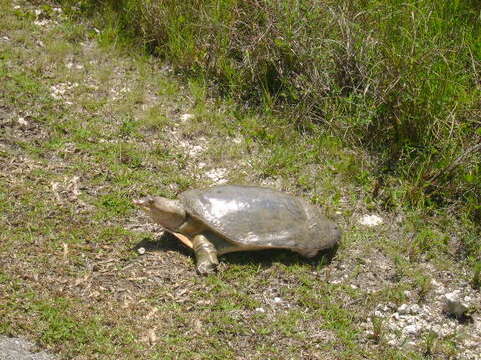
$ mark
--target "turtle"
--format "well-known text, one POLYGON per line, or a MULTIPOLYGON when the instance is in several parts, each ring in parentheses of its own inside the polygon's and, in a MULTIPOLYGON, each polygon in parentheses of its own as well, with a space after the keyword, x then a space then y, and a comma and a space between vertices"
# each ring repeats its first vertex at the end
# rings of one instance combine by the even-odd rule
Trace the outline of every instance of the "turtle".
POLYGON ((178 238, 195 252, 197 272, 204 275, 214 272, 219 263, 217 257, 226 253, 277 248, 292 250, 307 258, 315 257, 322 250, 336 248, 341 238, 341 232, 338 226, 324 215, 320 207, 315 206, 301 198, 269 188, 249 185, 219 185, 208 188, 188 190, 180 194, 176 200, 155 196, 149 196, 132 202, 144 210, 153 220, 178 238))

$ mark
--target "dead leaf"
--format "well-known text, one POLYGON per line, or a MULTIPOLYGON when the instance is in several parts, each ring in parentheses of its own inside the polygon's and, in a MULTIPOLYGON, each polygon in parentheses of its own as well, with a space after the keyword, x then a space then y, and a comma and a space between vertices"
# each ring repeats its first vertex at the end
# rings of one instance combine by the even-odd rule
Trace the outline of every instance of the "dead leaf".
POLYGON ((68 244, 64 242, 62 243, 63 249, 63 257, 65 262, 69 261, 68 260, 68 255, 69 253, 68 244))
POLYGON ((150 345, 154 345, 157 340, 157 337, 155 333, 155 329, 149 329, 147 334, 150 345))

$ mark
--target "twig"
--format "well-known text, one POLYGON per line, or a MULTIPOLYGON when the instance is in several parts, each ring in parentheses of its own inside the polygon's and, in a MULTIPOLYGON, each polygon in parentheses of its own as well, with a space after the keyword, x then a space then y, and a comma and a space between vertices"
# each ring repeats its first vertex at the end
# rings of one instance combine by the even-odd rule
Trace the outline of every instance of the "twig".
POLYGON ((462 163, 463 159, 473 152, 481 150, 481 142, 469 148, 465 151, 457 158, 446 168, 440 171, 428 180, 429 183, 434 183, 434 181, 442 175, 446 175, 449 174, 462 163))

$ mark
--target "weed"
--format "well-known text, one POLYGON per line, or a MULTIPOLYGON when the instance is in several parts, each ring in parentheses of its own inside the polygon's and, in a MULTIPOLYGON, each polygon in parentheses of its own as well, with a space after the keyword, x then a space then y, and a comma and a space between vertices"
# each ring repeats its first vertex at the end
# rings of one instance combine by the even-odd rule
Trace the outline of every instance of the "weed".
POLYGON ((379 343, 382 339, 383 333, 383 319, 379 317, 373 316, 371 320, 372 324, 373 331, 372 332, 372 338, 375 343, 379 343))
POLYGON ((421 301, 425 300, 428 293, 432 290, 433 286, 431 282, 431 278, 428 276, 422 274, 418 274, 414 276, 414 280, 418 291, 418 295, 421 301))
POLYGON ((436 350, 437 342, 438 342, 438 338, 437 334, 431 331, 425 335, 425 357, 429 357, 433 356, 436 350))
POLYGON ((479 261, 475 263, 473 269, 473 276, 471 282, 472 287, 476 289, 479 289, 481 286, 481 261, 480 263, 479 261))

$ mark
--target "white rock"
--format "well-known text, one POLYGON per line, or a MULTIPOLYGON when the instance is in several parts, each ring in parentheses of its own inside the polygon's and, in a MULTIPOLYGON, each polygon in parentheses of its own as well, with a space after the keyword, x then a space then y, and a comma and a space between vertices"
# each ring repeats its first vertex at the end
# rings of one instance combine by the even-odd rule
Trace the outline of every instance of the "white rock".
POLYGON ((205 150, 203 146, 199 145, 193 145, 188 151, 190 156, 195 157, 201 153, 205 150))
POLYGON ((40 26, 45 26, 49 24, 50 22, 49 20, 45 19, 43 20, 35 20, 34 23, 35 25, 40 26))
POLYGON ((407 313, 410 314, 416 315, 417 313, 418 315, 421 310, 421 307, 417 304, 412 304, 407 307, 407 313))
POLYGON ((137 249, 137 252, 141 255, 145 254, 146 251, 144 247, 141 247, 137 249))
POLYGON ((393 338, 394 339, 390 339, 387 343, 389 345, 393 346, 397 346, 398 344, 397 345, 397 340, 393 338))
POLYGON ((214 182, 218 184, 222 184, 227 182, 227 180, 225 177, 227 174, 227 169, 223 168, 217 168, 206 172, 205 175, 214 182))
POLYGON ((21 126, 28 126, 29 123, 22 117, 19 117, 17 121, 21 126))
POLYGON ((233 143, 238 144, 239 144, 244 140, 240 137, 236 137, 232 139, 233 143))
POLYGON ((409 312, 409 305, 405 304, 402 304, 397 310, 398 313, 401 314, 408 314, 409 312))
POLYGON ((458 318, 462 317, 467 312, 468 308, 466 304, 461 301, 460 297, 460 293, 458 290, 450 293, 445 294, 444 297, 444 311, 449 314, 452 315, 456 316, 458 318))
POLYGON ((362 225, 368 226, 370 227, 379 225, 383 223, 383 219, 377 215, 364 215, 359 219, 359 223, 362 225))
POLYGON ((282 301, 283 300, 279 297, 274 297, 273 301, 275 302, 273 303, 281 303, 282 301))
POLYGON ((53 85, 50 87, 51 91, 51 96, 56 99, 62 99, 66 92, 78 86, 78 83, 74 83, 67 82, 63 83, 60 83, 53 85))
POLYGON ((415 324, 412 324, 407 326, 403 329, 404 333, 411 335, 415 335, 419 334, 420 330, 421 330, 419 326, 415 324))
POLYGON ((477 318, 479 319, 475 320, 474 325, 475 328, 478 333, 480 333, 480 337, 481 335, 481 319, 477 318))
POLYGON ((256 312, 265 313, 265 309, 261 307, 255 309, 256 312))
POLYGON ((191 119, 195 116, 192 114, 187 113, 182 115, 181 114, 180 119, 183 122, 191 119))
POLYGON ((466 340, 464 343, 464 344, 467 348, 471 348, 474 349, 478 347, 479 345, 479 343, 473 340, 466 340))
POLYGON ((441 335, 442 329, 439 325, 434 325, 430 326, 429 330, 437 334, 438 336, 441 335))
POLYGON ((418 323, 418 319, 416 317, 412 316, 406 316, 406 319, 405 320, 407 324, 414 324, 418 323))
POLYGON ((437 280, 432 279, 431 282, 432 285, 436 294, 443 294, 445 291, 445 289, 442 283, 435 281, 437 280))

